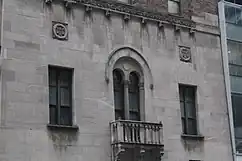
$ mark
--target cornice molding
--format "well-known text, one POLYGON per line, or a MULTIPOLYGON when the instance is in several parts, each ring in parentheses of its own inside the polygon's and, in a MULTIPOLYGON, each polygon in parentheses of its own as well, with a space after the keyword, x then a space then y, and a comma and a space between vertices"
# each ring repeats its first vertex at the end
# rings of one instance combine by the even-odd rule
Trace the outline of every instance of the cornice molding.
MULTIPOLYGON (((131 16, 140 18, 152 21, 155 21, 170 24, 187 28, 194 28, 196 27, 196 23, 194 21, 178 16, 152 11, 148 9, 135 6, 128 4, 123 3, 112 0, 71 0, 74 1, 76 5, 77 4, 91 7, 110 11, 115 13, 119 13, 127 15, 127 14, 131 16)), ((65 0, 52 0, 53 2, 56 1, 67 1, 65 0)))

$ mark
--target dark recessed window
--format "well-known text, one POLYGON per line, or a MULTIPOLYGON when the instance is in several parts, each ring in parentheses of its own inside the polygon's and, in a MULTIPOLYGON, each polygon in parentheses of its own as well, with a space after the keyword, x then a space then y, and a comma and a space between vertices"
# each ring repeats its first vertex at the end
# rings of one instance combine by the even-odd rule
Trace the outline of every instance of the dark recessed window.
POLYGON ((73 71, 74 70, 65 68, 49 66, 49 110, 50 124, 55 125, 64 125, 71 126, 72 124, 72 81, 73 71))
POLYGON ((168 12, 174 14, 179 14, 180 12, 180 0, 168 0, 168 12))
POLYGON ((125 119, 124 108, 124 92, 123 75, 122 71, 115 69, 113 72, 114 91, 114 96, 115 112, 115 118, 116 120, 121 119, 125 119))
POLYGON ((179 85, 180 103, 181 113, 181 117, 182 123, 183 133, 189 135, 197 135, 197 128, 196 109, 196 87, 183 85, 179 85))

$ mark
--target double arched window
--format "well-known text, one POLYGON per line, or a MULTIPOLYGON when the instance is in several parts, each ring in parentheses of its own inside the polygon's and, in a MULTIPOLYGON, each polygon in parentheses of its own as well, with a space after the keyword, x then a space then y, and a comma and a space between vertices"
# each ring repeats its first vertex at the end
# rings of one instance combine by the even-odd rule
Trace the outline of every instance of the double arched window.
POLYGON ((113 83, 114 95, 115 115, 115 119, 119 119, 134 120, 138 121, 142 120, 141 112, 143 108, 142 105, 145 104, 141 101, 144 101, 143 75, 141 69, 136 61, 132 60, 134 59, 123 58, 123 59, 118 60, 114 67, 113 74, 113 83))

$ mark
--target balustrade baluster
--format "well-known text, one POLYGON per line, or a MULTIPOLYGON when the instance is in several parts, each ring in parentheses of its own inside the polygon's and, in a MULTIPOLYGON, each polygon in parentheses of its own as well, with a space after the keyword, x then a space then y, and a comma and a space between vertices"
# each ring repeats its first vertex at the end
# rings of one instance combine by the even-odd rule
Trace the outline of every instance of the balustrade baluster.
POLYGON ((155 144, 156 142, 156 125, 152 125, 152 133, 153 139, 152 144, 155 144))
POLYGON ((150 143, 150 129, 148 128, 150 128, 148 124, 146 129, 147 131, 147 143, 150 143))
POLYGON ((147 132, 146 134, 147 130, 146 131, 147 126, 146 125, 142 126, 144 127, 144 142, 142 142, 146 144, 147 142, 147 132))
POLYGON ((126 123, 123 123, 123 131, 124 141, 123 139, 124 142, 128 141, 127 135, 127 131, 126 127, 127 129, 126 125, 127 127, 126 123))
POLYGON ((144 142, 145 138, 145 136, 144 133, 145 132, 144 128, 145 130, 144 125, 139 124, 138 126, 139 132, 139 141, 140 143, 144 143, 145 141, 144 142))
POLYGON ((161 131, 161 128, 159 126, 158 131, 158 143, 161 144, 161 133, 160 135, 161 131))
POLYGON ((132 142, 136 142, 135 136, 136 137, 135 124, 132 123, 132 142))
POLYGON ((155 129, 155 144, 159 143, 158 142, 158 126, 156 124, 155 129))
POLYGON ((154 128, 154 144, 157 144, 157 125, 155 125, 154 128))
POLYGON ((112 129, 112 141, 115 142, 117 141, 117 131, 116 127, 117 129, 116 123, 115 123, 111 125, 112 127, 111 131, 112 129))
POLYGON ((124 137, 123 136, 123 132, 124 134, 123 130, 123 126, 121 122, 118 122, 117 127, 117 133, 118 137, 117 135, 118 141, 118 142, 122 142, 124 137))

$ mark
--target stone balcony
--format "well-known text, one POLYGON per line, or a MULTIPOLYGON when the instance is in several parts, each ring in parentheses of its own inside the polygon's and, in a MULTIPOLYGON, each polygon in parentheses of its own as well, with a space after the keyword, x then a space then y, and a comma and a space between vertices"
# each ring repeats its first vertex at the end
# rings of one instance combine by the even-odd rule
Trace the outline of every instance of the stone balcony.
POLYGON ((164 146, 163 141, 163 127, 162 123, 154 123, 139 121, 121 120, 117 120, 110 123, 111 137, 111 144, 113 152, 113 161, 120 160, 121 155, 125 154, 125 152, 129 151, 126 149, 135 149, 140 151, 140 154, 145 154, 146 151, 151 150, 158 152, 159 157, 163 155, 163 150, 164 146))

